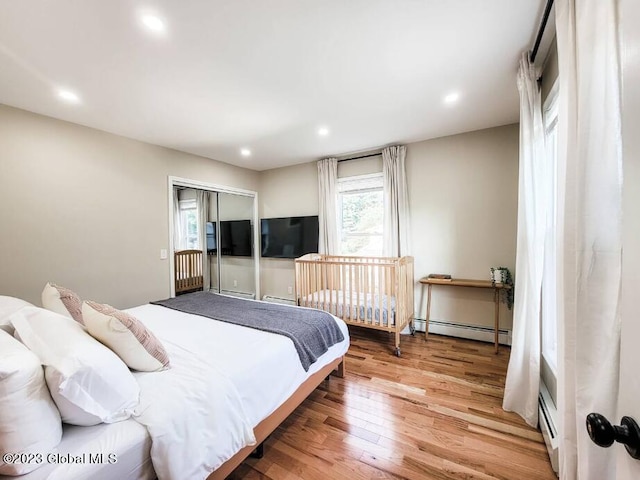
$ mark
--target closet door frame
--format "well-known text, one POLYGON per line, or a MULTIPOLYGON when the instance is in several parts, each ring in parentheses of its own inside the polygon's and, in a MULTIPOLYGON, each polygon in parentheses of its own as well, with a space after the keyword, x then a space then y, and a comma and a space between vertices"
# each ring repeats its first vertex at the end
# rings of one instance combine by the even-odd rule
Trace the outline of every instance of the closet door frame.
POLYGON ((253 251, 255 291, 256 299, 260 299, 260 248, 259 225, 258 202, 258 193, 255 191, 237 188, 173 176, 168 176, 168 207, 169 230, 168 228, 170 276, 169 274, 170 290, 170 296, 174 298, 175 294, 174 275, 175 277, 174 252, 174 221, 173 214, 174 208, 173 193, 174 187, 182 187, 198 189, 216 193, 226 193, 245 196, 253 198, 253 251))

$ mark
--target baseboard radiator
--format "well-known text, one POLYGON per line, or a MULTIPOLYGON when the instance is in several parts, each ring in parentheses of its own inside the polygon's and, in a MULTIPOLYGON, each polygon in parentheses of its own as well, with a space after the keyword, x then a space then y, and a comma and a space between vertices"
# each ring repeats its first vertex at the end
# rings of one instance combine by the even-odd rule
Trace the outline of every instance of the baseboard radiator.
MULTIPOLYGON (((494 330, 492 327, 480 326, 434 320, 430 320, 429 325, 429 333, 437 334, 461 338, 483 341, 493 343, 494 341, 494 330)), ((499 329, 499 343, 505 345, 512 345, 511 330, 499 329)), ((426 320, 417 318, 414 321, 414 325, 417 331, 425 332, 425 326, 426 320)))
POLYGON ((255 299, 255 293, 234 291, 222 289, 220 292, 222 294, 240 298, 247 299, 251 299, 251 300, 255 299))
POLYGON ((541 390, 539 394, 539 424, 548 452, 553 470, 558 474, 559 468, 558 446, 557 415, 557 410, 545 385, 541 382, 541 390))
POLYGON ((271 303, 276 303, 290 305, 296 305, 296 301, 295 300, 282 297, 280 297, 269 295, 264 295, 262 298, 263 301, 271 303))

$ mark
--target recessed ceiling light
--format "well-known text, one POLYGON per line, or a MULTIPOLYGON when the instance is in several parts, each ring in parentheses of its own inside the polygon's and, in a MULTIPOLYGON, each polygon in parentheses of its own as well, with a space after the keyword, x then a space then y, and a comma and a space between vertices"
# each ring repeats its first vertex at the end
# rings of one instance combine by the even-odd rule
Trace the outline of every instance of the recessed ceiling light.
POLYGON ((459 97, 460 97, 459 93, 455 92, 449 94, 444 97, 444 102, 447 104, 452 104, 458 101, 459 97))
POLYGON ((158 17, 150 14, 146 14, 141 17, 142 22, 147 29, 155 33, 163 33, 166 29, 164 21, 158 17))
POLYGON ((59 91, 58 89, 58 97, 63 100, 69 103, 78 103, 81 101, 80 100, 79 96, 75 93, 69 90, 64 89, 60 89, 59 91))
POLYGON ((326 127, 320 127, 318 130, 318 135, 323 136, 327 136, 329 133, 329 129, 326 127))
POLYGON ((242 148, 240 151, 241 155, 245 157, 247 157, 251 155, 251 151, 247 148, 242 148))

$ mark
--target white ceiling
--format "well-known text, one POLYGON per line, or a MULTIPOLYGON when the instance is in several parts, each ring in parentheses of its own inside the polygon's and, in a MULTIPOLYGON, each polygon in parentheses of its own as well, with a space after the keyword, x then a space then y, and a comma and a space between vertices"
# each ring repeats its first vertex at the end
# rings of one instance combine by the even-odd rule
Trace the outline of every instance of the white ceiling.
POLYGON ((0 0, 0 103, 257 170, 272 168, 399 143, 404 143, 517 122, 518 100, 515 77, 520 52, 531 48, 543 9, 544 0, 177 0, 140 2, 131 0, 0 0), (167 23, 165 35, 152 34, 141 26, 139 15, 152 11, 167 23), (82 100, 75 106, 59 100, 56 89, 72 89, 82 100), (444 105, 443 96, 455 91, 461 94, 456 105, 444 105), (330 134, 322 138, 316 133, 321 125, 330 128, 330 134), (240 155, 240 148, 250 148, 253 154, 246 159, 240 155))

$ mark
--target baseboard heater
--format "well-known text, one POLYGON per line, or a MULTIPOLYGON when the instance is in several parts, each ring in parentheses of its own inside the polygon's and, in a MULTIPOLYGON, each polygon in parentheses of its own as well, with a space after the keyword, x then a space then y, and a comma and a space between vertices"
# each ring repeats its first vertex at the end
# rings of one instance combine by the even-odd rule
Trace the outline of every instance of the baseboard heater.
MULTIPOLYGON (((493 327, 471 325, 434 320, 430 320, 429 325, 429 333, 437 334, 461 338, 483 341, 493 343, 495 335, 493 327)), ((499 343, 505 345, 511 345, 512 339, 510 330, 501 329, 498 331, 499 337, 499 343)), ((415 318, 414 325, 417 331, 425 332, 425 319, 415 318)))
POLYGON ((264 295, 262 298, 263 301, 271 303, 276 303, 290 305, 296 305, 296 301, 295 300, 282 297, 280 297, 269 295, 264 295))
POLYGON ((557 475, 559 471, 558 441, 556 424, 557 420, 557 410, 545 385, 541 382, 541 390, 539 394, 539 424, 548 452, 553 470, 557 475))
POLYGON ((220 292, 222 294, 240 298, 247 299, 255 299, 255 295, 254 293, 244 292, 234 291, 222 289, 220 292))

